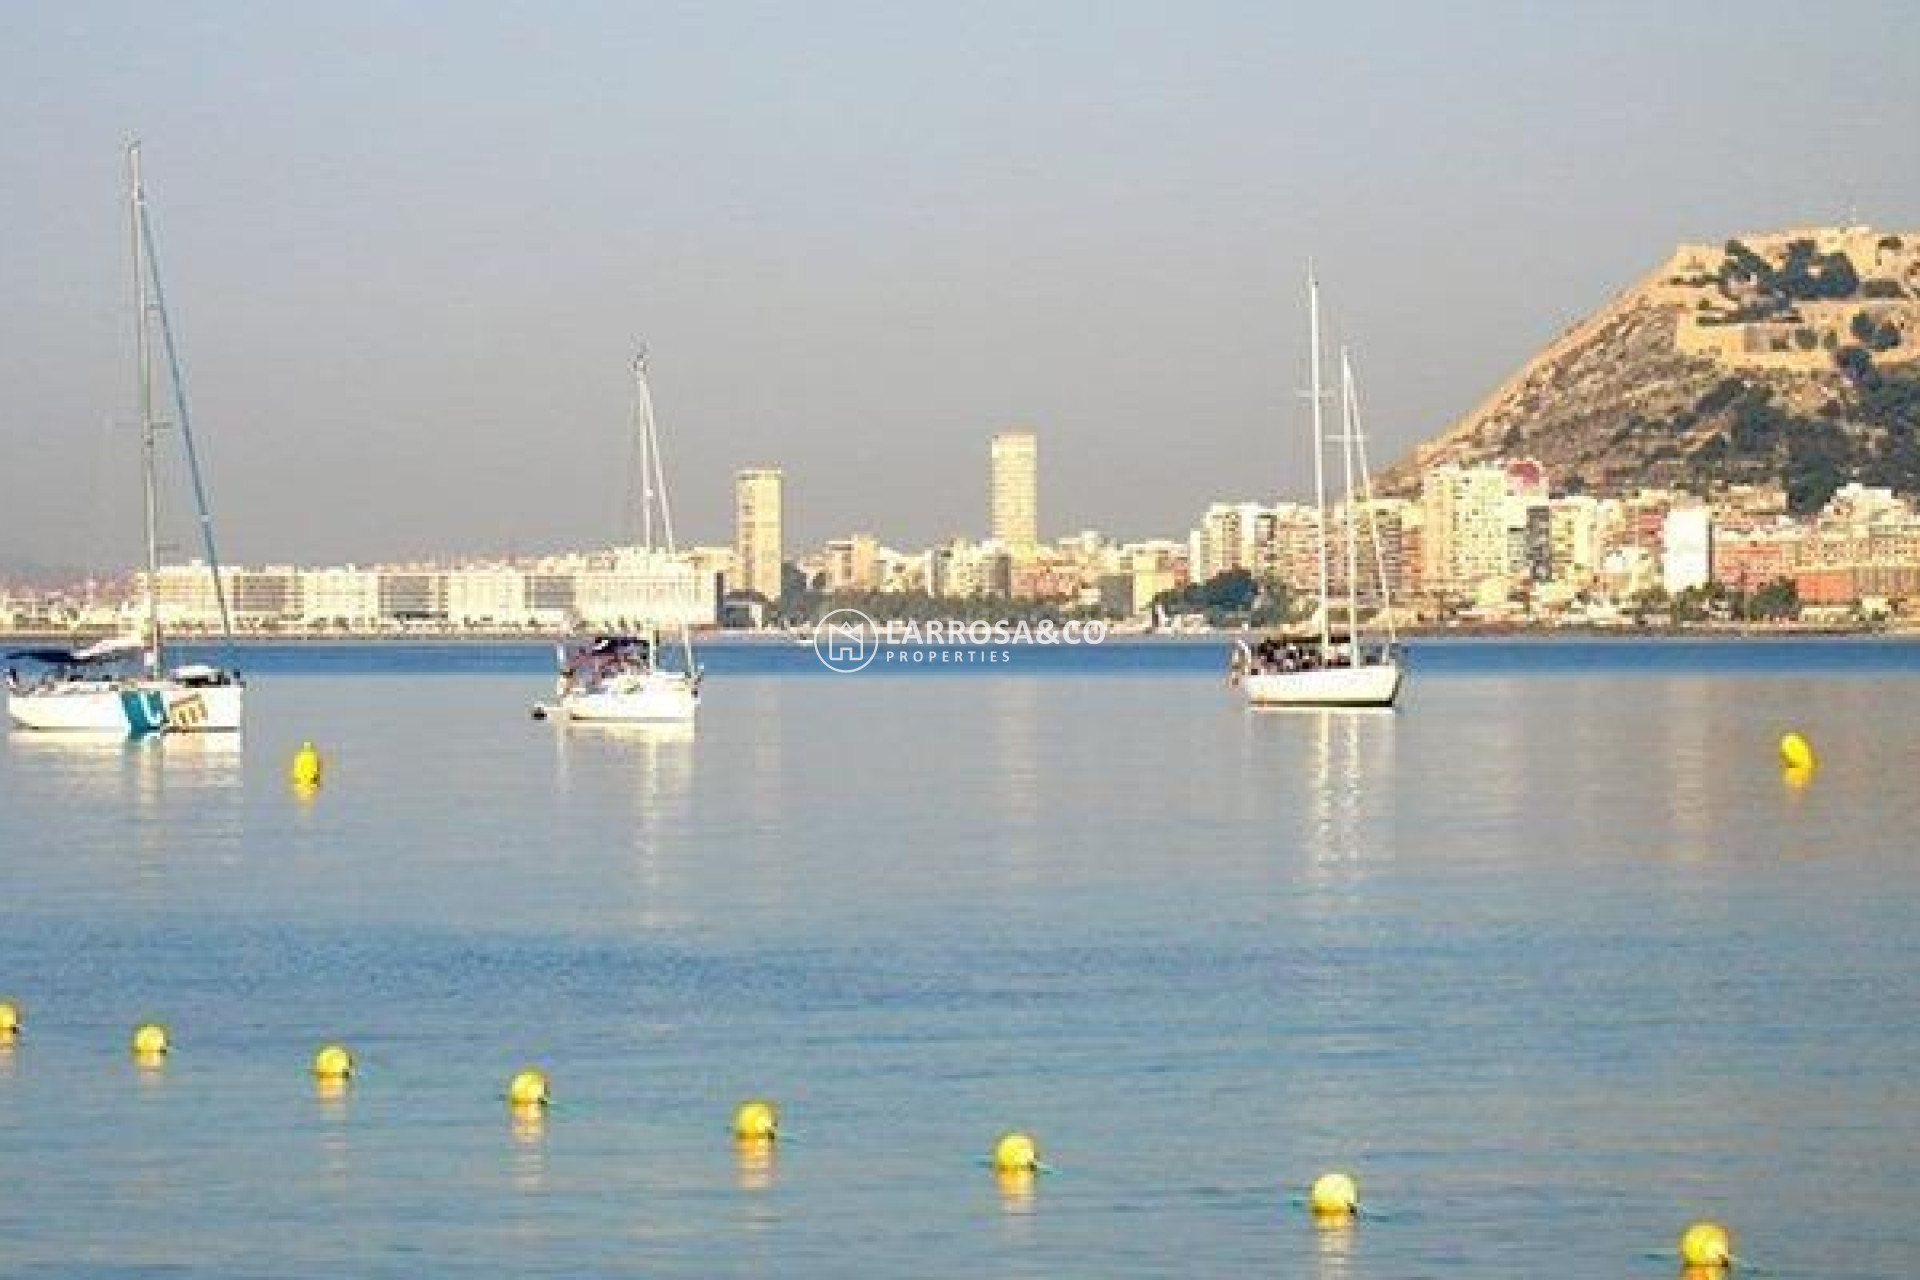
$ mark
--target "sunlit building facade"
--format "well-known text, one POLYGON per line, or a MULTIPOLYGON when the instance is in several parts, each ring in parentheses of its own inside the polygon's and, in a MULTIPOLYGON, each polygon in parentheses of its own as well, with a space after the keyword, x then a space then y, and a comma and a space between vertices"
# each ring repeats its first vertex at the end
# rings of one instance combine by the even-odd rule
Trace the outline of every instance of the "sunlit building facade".
POLYGON ((1033 432, 1010 431, 996 434, 991 443, 990 495, 992 540, 1018 554, 1030 551, 1038 540, 1037 442, 1033 432))
POLYGON ((749 468, 737 472, 735 487, 735 577, 730 583, 730 589, 757 593, 769 601, 777 601, 782 593, 783 535, 783 471, 778 468, 749 468))

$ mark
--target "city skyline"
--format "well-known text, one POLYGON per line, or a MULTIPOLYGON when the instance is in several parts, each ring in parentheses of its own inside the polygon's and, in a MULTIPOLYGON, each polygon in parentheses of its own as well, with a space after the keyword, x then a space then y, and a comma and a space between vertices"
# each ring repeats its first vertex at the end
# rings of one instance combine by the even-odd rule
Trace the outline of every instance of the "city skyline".
MULTIPOLYGON (((1710 498, 1683 488, 1646 488, 1615 498, 1553 490, 1549 469, 1524 456, 1476 464, 1440 463, 1422 472, 1418 498, 1353 496, 1326 514, 1297 502, 1215 501, 1183 537, 1115 538, 1094 529, 1048 541, 956 538, 905 552, 865 530, 779 557, 779 468, 750 468, 739 473, 740 525, 735 546, 685 546, 678 552, 626 545, 533 556, 353 565, 223 564, 218 592, 204 562, 164 564, 150 595, 163 622, 205 633, 231 617, 242 633, 546 632, 567 626, 767 625, 847 592, 885 613, 884 597, 1050 607, 1164 625, 1163 596, 1195 602, 1231 598, 1250 587, 1284 609, 1312 599, 1321 572, 1342 593, 1352 571, 1356 605, 1414 622, 1463 618, 1507 624, 1624 625, 1662 607, 1701 621, 1710 609, 1761 609, 1768 618, 1813 607, 1825 621, 1904 618, 1920 584, 1920 507, 1885 487, 1846 483, 1817 511, 1793 515, 1778 485, 1738 485, 1710 498), (1340 540, 1357 527, 1370 552, 1352 563, 1319 556, 1321 539, 1340 540), (777 569, 782 590, 768 594, 753 583, 777 569), (779 609, 727 607, 757 593, 779 609), (806 586, 789 600, 788 581, 806 586)), ((0 629, 55 632, 133 626, 148 593, 140 574, 56 591, 0 592, 0 629)), ((1032 441, 1022 438, 1015 468, 999 450, 989 451, 988 492, 1004 494, 1010 470, 1031 481, 1032 441)))
POLYGON ((1898 5, 1858 5, 1844 24, 1783 4, 1713 9, 1496 7, 1460 16, 1360 6, 1336 12, 1219 3, 1181 18, 1126 4, 1089 15, 990 4, 949 19, 854 4, 788 16, 715 9, 641 15, 617 6, 484 15, 445 6, 363 11, 361 22, 280 6, 165 16, 111 7, 24 11, 0 54, 0 214, 17 248, 0 266, 0 450, 0 556, 111 569, 132 558, 129 384, 118 148, 132 132, 147 139, 149 188, 223 540, 237 559, 353 559, 592 544, 621 498, 616 476, 589 461, 624 451, 627 350, 648 341, 682 527, 704 541, 725 536, 733 471, 772 456, 807 481, 789 506, 795 538, 815 543, 847 514, 920 542, 976 524, 977 496, 928 482, 971 466, 979 430, 1018 420, 1045 433, 1052 474, 1101 478, 1058 493, 1051 527, 1172 528, 1231 480, 1261 494, 1300 492, 1306 458, 1293 423, 1305 354, 1298 280, 1314 258, 1340 335, 1355 341, 1382 465, 1448 424, 1542 343, 1684 241, 1860 215, 1888 227, 1916 221, 1920 180, 1883 133, 1920 114, 1900 53, 1920 40, 1920 16, 1898 5))

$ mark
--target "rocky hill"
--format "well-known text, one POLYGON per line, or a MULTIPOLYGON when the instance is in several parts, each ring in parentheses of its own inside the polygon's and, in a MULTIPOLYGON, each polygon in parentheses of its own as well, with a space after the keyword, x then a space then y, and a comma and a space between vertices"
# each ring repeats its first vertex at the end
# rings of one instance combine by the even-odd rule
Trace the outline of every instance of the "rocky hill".
POLYGON ((1837 485, 1853 479, 1920 493, 1920 235, 1849 226, 1746 235, 1717 246, 1682 245, 1667 262, 1556 340, 1457 423, 1387 471, 1382 487, 1403 494, 1418 491, 1420 470, 1439 463, 1533 456, 1546 465, 1554 489, 1615 495, 1645 486, 1677 486, 1708 493, 1731 483, 1780 483, 1797 511, 1818 507, 1837 485))

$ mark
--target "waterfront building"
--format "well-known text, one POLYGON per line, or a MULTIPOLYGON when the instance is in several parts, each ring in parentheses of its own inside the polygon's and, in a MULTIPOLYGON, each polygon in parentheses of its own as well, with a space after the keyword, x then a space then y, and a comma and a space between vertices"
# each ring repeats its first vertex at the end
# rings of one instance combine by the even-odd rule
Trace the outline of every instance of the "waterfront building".
POLYGON ((1204 582, 1233 569, 1245 567, 1251 556, 1249 533, 1252 513, 1258 510, 1257 504, 1216 502, 1209 507, 1190 536, 1189 557, 1198 580, 1204 582))
POLYGON ((1666 515, 1681 496, 1672 491, 1663 489, 1642 489, 1622 501, 1623 521, 1620 536, 1626 545, 1644 550, 1657 561, 1663 553, 1666 515))
POLYGON ((735 488, 735 576, 728 589, 756 593, 770 601, 778 601, 782 593, 783 537, 783 472, 778 468, 749 468, 737 472, 735 488))
POLYGON ((931 572, 932 552, 903 553, 883 546, 876 551, 876 568, 880 590, 890 592, 920 592, 931 593, 931 572))
POLYGON ((292 566, 268 566, 259 568, 222 569, 228 585, 227 594, 229 607, 237 625, 273 629, 299 620, 303 603, 300 571, 292 566))
POLYGON ((1628 601, 1658 585, 1660 577, 1659 559, 1644 547, 1624 544, 1608 551, 1602 561, 1599 573, 1599 583, 1606 594, 1615 601, 1628 601))
POLYGON ((524 626, 531 620, 528 608, 525 573, 513 566, 494 564, 473 564, 447 570, 445 592, 447 620, 456 626, 483 627, 524 626))
POLYGON ((1776 517, 1773 521, 1752 523, 1717 531, 1710 545, 1711 579, 1731 589, 1748 592, 1778 580, 1792 578, 1801 558, 1801 546, 1807 532, 1796 523, 1784 517, 1776 517))
POLYGON ((1083 584, 1083 568, 1072 559, 1053 549, 1039 548, 1024 556, 1010 556, 1010 596, 1019 600, 1077 600, 1083 584))
POLYGON ((845 538, 832 540, 825 545, 821 570, 827 591, 871 591, 879 587, 879 546, 877 538, 872 533, 855 533, 845 538))
POLYGON ((1186 586, 1190 580, 1189 548, 1182 543, 1170 540, 1151 540, 1125 544, 1119 550, 1126 567, 1126 605, 1122 612, 1135 615, 1144 614, 1159 594, 1186 586))
POLYGON ((1674 505, 1664 516, 1662 536, 1662 586, 1670 596, 1686 590, 1705 587, 1711 579, 1712 563, 1712 532, 1711 511, 1703 504, 1695 502, 1674 505))
POLYGON ((578 574, 542 559, 525 573, 525 599, 528 616, 537 625, 548 628, 565 628, 577 613, 577 592, 578 574))
POLYGON ((218 588, 204 561, 196 560, 184 565, 160 565, 153 576, 150 587, 145 572, 135 575, 134 588, 136 595, 143 597, 151 589, 154 599, 154 606, 163 627, 196 628, 217 628, 220 624, 219 592, 225 590, 230 601, 233 568, 224 566, 218 588))
POLYGON ((992 436, 990 458, 990 501, 991 539, 1016 555, 1028 554, 1038 541, 1037 442, 1032 431, 1004 431, 992 436))
POLYGON ((371 629, 379 619, 379 575, 376 571, 349 566, 309 569, 301 573, 300 621, 306 626, 330 626, 347 630, 371 629))
POLYGON ((1503 465, 1467 466, 1446 464, 1431 469, 1422 477, 1423 539, 1423 579, 1426 591, 1472 597, 1479 594, 1484 583, 1496 579, 1504 586, 1510 575, 1507 517, 1508 479, 1503 465))
POLYGON ((717 621, 717 589, 713 578, 703 579, 688 556, 667 553, 664 549, 618 547, 584 556, 575 571, 575 612, 582 623, 600 627, 645 628, 706 627, 717 621))
MULTIPOLYGON (((1294 593, 1317 596, 1319 579, 1319 553, 1322 537, 1321 515, 1314 506, 1294 503, 1280 503, 1273 509, 1267 543, 1257 556, 1256 575, 1264 581, 1276 580, 1294 593)), ((1332 539, 1337 518, 1328 521, 1327 536, 1332 539)), ((1330 574, 1333 560, 1339 557, 1329 556, 1330 574)))
POLYGON ((1426 594, 1424 571, 1424 550, 1425 540, 1424 509, 1418 502, 1409 502, 1402 507, 1399 534, 1401 588, 1395 592, 1396 600, 1402 603, 1410 602, 1426 594))
POLYGON ((400 625, 445 624, 447 620, 446 573, 431 567, 382 568, 378 586, 380 613, 384 622, 400 625))
POLYGON ((1254 502, 1212 503, 1190 537, 1189 558, 1195 579, 1203 582, 1233 570, 1244 570, 1263 580, 1279 578, 1291 581, 1302 562, 1313 567, 1317 531, 1313 509, 1290 504, 1268 506, 1254 502))
POLYGON ((931 550, 929 569, 931 594, 939 597, 962 598, 1011 595, 1012 586, 1012 555, 1007 549, 995 543, 974 543, 962 537, 931 550))
POLYGON ((1599 501, 1587 495, 1572 495, 1550 499, 1548 505, 1548 575, 1550 581, 1576 591, 1583 590, 1592 584, 1601 559, 1599 501))
MULTIPOLYGON (((1409 588, 1405 554, 1406 525, 1416 506, 1402 499, 1382 498, 1369 503, 1360 499, 1333 509, 1328 527, 1329 546, 1343 550, 1328 559, 1330 591, 1343 597, 1347 591, 1348 564, 1344 552, 1349 521, 1355 523, 1358 574, 1355 593, 1363 607, 1379 608, 1383 580, 1389 599, 1405 599, 1409 588)), ((1303 567, 1298 554, 1289 561, 1289 574, 1280 578, 1291 592, 1317 595, 1317 557, 1303 567)), ((1295 540, 1311 557, 1317 531, 1309 525, 1295 540)), ((1311 508, 1302 508, 1311 517, 1311 508)))

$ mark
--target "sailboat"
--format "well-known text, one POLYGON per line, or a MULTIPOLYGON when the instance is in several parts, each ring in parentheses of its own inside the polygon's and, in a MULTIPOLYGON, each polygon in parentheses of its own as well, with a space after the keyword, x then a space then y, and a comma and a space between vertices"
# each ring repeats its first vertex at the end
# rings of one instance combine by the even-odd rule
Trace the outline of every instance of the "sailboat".
MULTIPOLYGON (((533 717, 597 723, 691 722, 697 711, 703 674, 696 663, 686 608, 676 609, 671 638, 657 622, 636 634, 600 634, 557 644, 558 673, 555 703, 535 705, 533 717)), ((634 359, 634 429, 642 530, 642 564, 654 564, 662 550, 670 563, 677 555, 649 380, 647 355, 643 349, 634 359), (655 541, 656 515, 662 544, 655 541)))
POLYGON ((1231 670, 1251 706, 1389 708, 1395 703, 1404 677, 1392 612, 1351 360, 1344 346, 1340 354, 1340 443, 1344 478, 1343 527, 1344 583, 1343 626, 1337 631, 1331 581, 1325 453, 1330 440, 1325 429, 1319 286, 1311 271, 1308 280, 1311 358, 1310 389, 1318 552, 1318 605, 1310 630, 1272 632, 1253 641, 1236 640, 1231 670), (1356 496, 1364 499, 1366 528, 1378 590, 1380 633, 1369 645, 1359 617, 1361 521, 1356 509, 1356 496))
POLYGON ((20 729, 129 733, 239 731, 243 721, 244 682, 231 664, 233 631, 186 399, 178 351, 166 306, 141 176, 139 143, 127 148, 128 206, 134 277, 146 556, 141 625, 136 633, 73 649, 42 648, 14 651, 8 659, 31 661, 43 669, 37 678, 24 679, 10 666, 7 672, 9 720, 20 729), (222 621, 230 665, 226 668, 197 663, 168 668, 156 589, 159 552, 158 443, 162 430, 179 431, 193 488, 204 553, 222 621), (164 421, 157 406, 156 354, 163 360, 174 418, 164 421))

